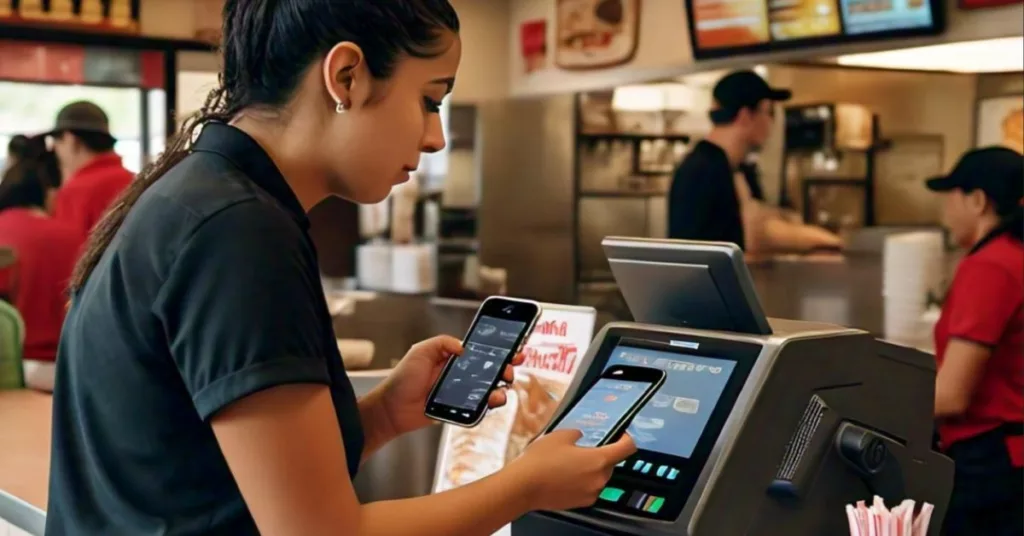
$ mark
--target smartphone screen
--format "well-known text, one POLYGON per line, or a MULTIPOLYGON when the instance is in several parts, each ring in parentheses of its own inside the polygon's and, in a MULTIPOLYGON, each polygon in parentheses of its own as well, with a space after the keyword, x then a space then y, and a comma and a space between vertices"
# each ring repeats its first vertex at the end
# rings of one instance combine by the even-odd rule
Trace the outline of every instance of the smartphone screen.
POLYGON ((569 429, 580 430, 583 435, 575 444, 582 447, 595 447, 611 441, 616 435, 625 430, 632 418, 653 395, 664 380, 664 372, 636 367, 613 367, 600 377, 562 418, 554 430, 569 429), (640 378, 629 378, 628 369, 639 369, 645 372, 633 375, 640 378))
POLYGON ((447 366, 428 401, 426 415, 438 420, 466 426, 476 424, 484 413, 488 396, 500 379, 502 371, 530 332, 539 312, 539 307, 533 303, 491 298, 482 306, 473 325, 463 342, 463 354, 451 360, 447 366))

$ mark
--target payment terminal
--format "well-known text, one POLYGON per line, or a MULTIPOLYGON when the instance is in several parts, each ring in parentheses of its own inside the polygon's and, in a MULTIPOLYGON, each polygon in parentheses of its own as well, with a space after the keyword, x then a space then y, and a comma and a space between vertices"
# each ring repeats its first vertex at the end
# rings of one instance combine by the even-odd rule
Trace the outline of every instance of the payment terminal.
POLYGON ((879 495, 892 505, 907 498, 934 504, 930 534, 938 534, 952 487, 953 462, 932 450, 935 365, 931 355, 880 341, 865 332, 832 325, 764 318, 739 249, 729 244, 610 238, 603 243, 623 295, 638 322, 609 323, 595 338, 554 419, 558 418, 604 370, 617 364, 657 368, 666 371, 665 383, 633 420, 629 430, 640 450, 617 468, 595 506, 575 511, 530 513, 512 524, 512 535, 590 536, 609 535, 694 536, 848 534, 845 505, 879 495), (724 328, 708 325, 711 317, 724 328))

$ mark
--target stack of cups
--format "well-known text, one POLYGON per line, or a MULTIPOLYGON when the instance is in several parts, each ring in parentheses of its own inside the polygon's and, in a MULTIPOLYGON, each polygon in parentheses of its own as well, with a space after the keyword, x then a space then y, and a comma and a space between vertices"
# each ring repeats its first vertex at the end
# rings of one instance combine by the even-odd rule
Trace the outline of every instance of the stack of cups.
POLYGON ((905 345, 918 346, 927 341, 931 334, 927 332, 927 324, 921 321, 926 310, 929 294, 937 296, 943 283, 943 237, 940 231, 928 232, 923 231, 889 236, 884 244, 883 287, 885 326, 885 339, 905 345))

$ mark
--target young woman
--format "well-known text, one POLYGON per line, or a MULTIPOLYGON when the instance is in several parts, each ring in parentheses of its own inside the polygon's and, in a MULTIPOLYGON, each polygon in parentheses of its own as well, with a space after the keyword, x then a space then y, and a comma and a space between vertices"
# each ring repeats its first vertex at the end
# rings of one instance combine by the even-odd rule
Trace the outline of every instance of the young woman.
MULTIPOLYGON (((307 234, 306 211, 331 194, 366 204, 380 201, 417 166, 420 153, 440 150, 444 144, 438 105, 453 86, 461 52, 457 16, 446 0, 227 0, 224 10, 222 83, 158 163, 144 171, 95 230, 72 280, 73 300, 62 338, 54 403, 53 440, 47 534, 276 535, 487 535, 531 509, 561 509, 592 504, 617 463, 636 449, 629 438, 598 450, 575 447, 576 431, 546 436, 500 473, 462 488, 423 498, 360 505, 351 481, 361 461, 395 436, 430 424, 424 416, 425 398, 449 355, 462 352, 458 340, 441 336, 415 345, 384 384, 357 402, 340 360, 320 284, 315 251, 307 234)), ((501 391, 490 396, 492 407, 506 402, 501 391)))
POLYGON ((938 362, 935 401, 941 447, 956 463, 954 487, 945 527, 950 536, 967 535, 1006 536, 1024 534, 1024 333, 1024 245, 1021 238, 1024 231, 1024 156, 1010 149, 993 147, 975 150, 964 155, 949 176, 929 180, 928 187, 944 194, 944 220, 955 242, 969 251, 958 267, 935 331, 936 355, 938 362))
POLYGON ((0 186, 0 246, 11 248, 16 256, 15 265, 0 271, 0 295, 8 296, 25 321, 25 334, 23 354, 25 362, 26 382, 30 387, 46 390, 53 390, 53 363, 56 358, 61 328, 65 315, 67 300, 66 291, 77 256, 81 250, 84 237, 72 227, 51 218, 44 209, 50 188, 46 162, 36 157, 25 156, 4 174, 0 186))

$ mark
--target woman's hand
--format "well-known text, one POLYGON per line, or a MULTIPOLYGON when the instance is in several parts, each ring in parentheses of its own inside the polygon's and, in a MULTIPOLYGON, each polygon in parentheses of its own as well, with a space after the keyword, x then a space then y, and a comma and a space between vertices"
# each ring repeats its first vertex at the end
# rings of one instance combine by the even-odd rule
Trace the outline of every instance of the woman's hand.
POLYGON ((612 475, 615 465, 632 455, 638 449, 631 437, 626 433, 616 442, 605 446, 593 448, 576 446, 576 442, 583 436, 579 430, 559 430, 540 437, 525 450, 523 454, 504 469, 522 488, 529 500, 531 510, 562 510, 592 506, 612 475))
MULTIPOLYGON (((442 335, 415 344, 379 388, 379 403, 392 437, 416 430, 434 422, 425 416, 426 399, 450 357, 462 355, 462 345, 457 338, 442 335)), ((506 387, 502 386, 489 393, 488 406, 494 408, 503 406, 507 402, 506 387)), ((525 357, 521 354, 514 357, 510 366, 505 368, 502 378, 507 385, 514 380, 514 367, 522 363, 525 357)))

